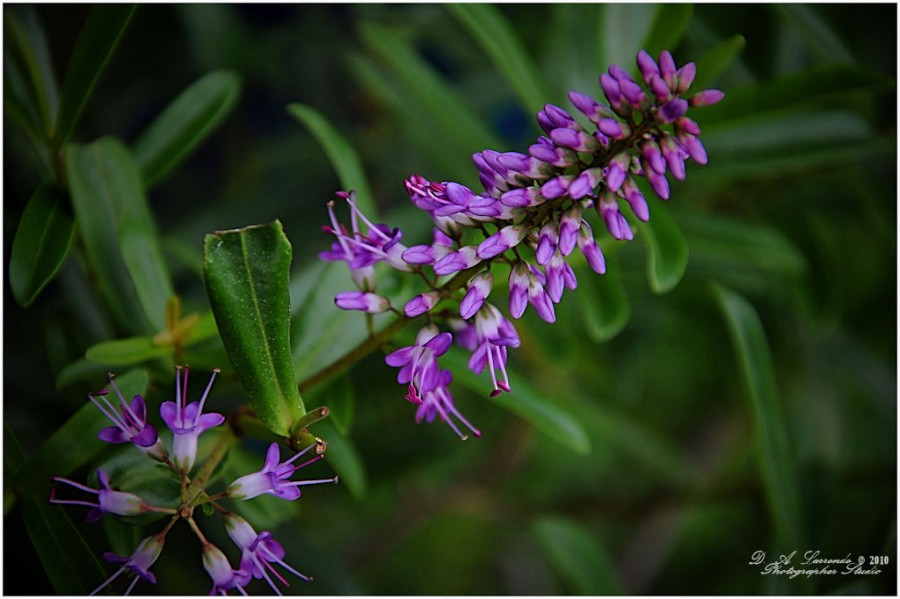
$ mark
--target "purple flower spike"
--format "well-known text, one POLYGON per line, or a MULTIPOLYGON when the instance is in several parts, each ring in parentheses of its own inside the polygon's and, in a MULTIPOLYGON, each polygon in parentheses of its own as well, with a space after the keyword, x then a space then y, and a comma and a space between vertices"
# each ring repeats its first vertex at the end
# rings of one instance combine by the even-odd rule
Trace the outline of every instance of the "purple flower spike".
POLYGON ((645 50, 640 50, 637 56, 637 64, 641 72, 645 82, 649 85, 651 80, 655 77, 659 77, 660 73, 658 66, 654 60, 645 50))
POLYGON ((573 199, 580 199, 587 196, 592 196, 595 188, 599 185, 602 177, 602 169, 598 167, 584 170, 569 186, 568 195, 573 199))
POLYGON ((241 551, 240 569, 258 579, 264 579, 276 595, 283 595, 272 578, 286 586, 290 586, 287 580, 271 565, 275 563, 302 580, 307 582, 313 579, 302 574, 284 562, 285 551, 282 545, 273 539, 272 535, 268 530, 258 534, 246 520, 233 513, 226 513, 224 517, 226 529, 229 536, 241 551))
POLYGON ((583 131, 570 128, 558 128, 549 132, 550 139, 559 145, 578 152, 591 152, 595 150, 599 147, 599 140, 583 131))
POLYGON ((247 594, 244 588, 251 580, 251 575, 242 569, 234 570, 231 566, 223 552, 209 542, 203 545, 202 559, 204 567, 212 579, 213 585, 209 595, 227 595, 230 590, 236 588, 243 595, 247 594))
POLYGON ((417 335, 415 344, 401 348, 387 355, 384 361, 390 366, 400 368, 397 378, 399 384, 411 384, 421 394, 426 389, 434 387, 438 381, 439 368, 437 362, 437 358, 446 353, 452 343, 453 338, 451 334, 446 332, 441 333, 432 324, 422 328, 417 335))
POLYGON ((678 136, 678 140, 688 153, 692 160, 702 165, 707 164, 708 160, 707 154, 705 148, 701 142, 696 136, 689 133, 679 132, 678 136))
POLYGON ((223 423, 225 419, 222 414, 215 413, 203 414, 202 411, 212 385, 219 370, 214 368, 206 388, 199 402, 187 403, 187 396, 189 367, 176 366, 176 402, 163 402, 160 408, 160 416, 173 433, 173 441, 172 462, 184 473, 188 473, 194 464, 196 457, 199 437, 203 432, 223 423), (181 379, 182 369, 184 373, 183 384, 181 379))
POLYGON ((613 199, 607 198, 599 202, 598 209, 610 233, 615 239, 622 240, 629 240, 633 239, 633 232, 622 214, 619 212, 617 202, 613 199))
POLYGON ((97 503, 81 500, 57 499, 56 494, 56 487, 51 488, 50 503, 61 504, 80 505, 91 507, 86 519, 90 523, 98 521, 104 514, 109 513, 126 516, 144 514, 148 508, 147 504, 138 496, 132 493, 117 491, 111 489, 108 476, 104 470, 98 469, 97 473, 100 489, 94 489, 71 480, 59 477, 53 477, 53 481, 65 483, 84 492, 97 496, 97 503))
POLYGON ((469 436, 462 433, 451 417, 454 417, 467 427, 477 437, 481 437, 481 432, 472 426, 469 422, 457 409, 448 388, 453 379, 450 371, 444 370, 440 372, 439 384, 434 388, 424 392, 421 396, 416 395, 411 388, 407 399, 419 406, 416 412, 415 419, 417 423, 425 422, 433 422, 437 416, 448 425, 461 440, 466 440, 469 436))
POLYGON ((493 281, 493 275, 487 270, 476 275, 470 280, 467 292, 460 304, 460 317, 467 320, 473 316, 479 310, 490 293, 492 289, 493 281))
POLYGON ((466 246, 455 252, 448 254, 436 262, 434 266, 434 270, 435 274, 440 276, 447 275, 469 268, 479 263, 481 260, 477 255, 477 248, 474 246, 466 246))
POLYGON ((519 244, 522 240, 527 232, 527 228, 514 225, 510 225, 503 228, 480 243, 477 247, 476 254, 482 260, 487 260, 505 252, 519 244))
POLYGON ((130 407, 115 382, 114 375, 110 374, 107 379, 118 397, 119 403, 118 409, 106 397, 106 391, 88 395, 89 400, 115 425, 103 429, 98 433, 98 437, 105 442, 115 444, 130 442, 154 459, 164 461, 167 452, 159 440, 156 429, 147 422, 146 404, 142 396, 136 394, 132 399, 130 407))
POLYGON ((575 175, 562 175, 551 179, 541 186, 540 193, 545 199, 556 199, 565 196, 571 183, 575 179, 575 175))
POLYGON ((500 202, 504 205, 512 208, 531 207, 536 206, 545 199, 540 195, 539 189, 534 187, 526 187, 514 189, 504 193, 500 197, 500 202))
POLYGON ((665 174, 666 170, 665 160, 662 155, 661 150, 658 144, 655 140, 649 140, 641 146, 642 155, 649 166, 651 168, 659 174, 665 174))
POLYGON ((435 261, 435 248, 431 245, 417 245, 409 248, 401 254, 401 259, 407 263, 412 265, 433 264, 435 261))
POLYGON ((609 190, 614 192, 619 190, 627 176, 630 159, 626 153, 620 153, 611 160, 606 177, 606 183, 609 190))
POLYGON ((622 105, 623 97, 617 80, 605 73, 601 74, 599 79, 600 85, 609 103, 613 108, 617 108, 622 105))
POLYGON ((529 279, 528 294, 528 301, 535 310, 540 318, 546 322, 551 323, 555 322, 555 312, 552 300, 545 290, 543 285, 536 276, 532 275, 529 279))
POLYGON ((375 293, 359 292, 353 292, 352 291, 338 293, 335 298, 335 303, 337 307, 345 310, 356 310, 374 314, 383 312, 390 309, 390 303, 388 299, 375 293))
POLYGON ((649 208, 645 198, 633 180, 629 177, 624 184, 621 191, 634 213, 641 221, 646 222, 649 220, 649 208))
POLYGON ((530 278, 527 265, 523 261, 518 261, 513 267, 510 272, 508 284, 509 284, 509 311, 512 317, 518 319, 523 315, 527 306, 528 294, 528 290, 530 278))
POLYGON ((264 467, 260 471, 240 477, 226 488, 225 493, 228 497, 238 500, 248 500, 263 494, 268 494, 291 501, 301 497, 300 486, 327 483, 338 483, 338 477, 324 479, 295 481, 289 481, 290 477, 298 470, 323 458, 325 454, 321 453, 321 444, 316 443, 307 447, 284 462, 280 462, 280 453, 278 443, 273 442, 268 449, 264 467), (292 465, 294 461, 309 452, 312 448, 316 448, 317 456, 297 466, 292 465))
POLYGON ((471 344, 467 347, 473 351, 468 364, 469 369, 478 375, 487 367, 490 371, 493 388, 492 396, 496 396, 503 391, 510 391, 510 387, 506 367, 508 348, 517 348, 520 344, 520 340, 514 327, 500 312, 495 306, 486 303, 476 315, 473 329, 474 333, 471 344), (496 376, 499 370, 500 377, 496 376))
POLYGON ((545 268, 546 283, 545 289, 552 302, 556 304, 560 302, 564 288, 573 289, 577 287, 577 281, 574 272, 559 252, 555 252, 545 268))
POLYGON ((645 164, 644 172, 646 177, 650 183, 653 190, 661 199, 666 200, 669 198, 670 192, 668 181, 664 175, 659 173, 651 168, 647 168, 645 164))
POLYGON ((576 203, 563 214, 560 220, 559 231, 559 250, 562 256, 568 256, 575 248, 579 229, 581 225, 581 215, 582 209, 580 205, 576 203))
POLYGON ((404 307, 404 313, 408 318, 413 318, 429 311, 436 305, 440 297, 440 293, 435 291, 419 294, 407 302, 404 307))
POLYGON ((568 96, 573 105, 581 112, 587 116, 593 123, 598 124, 601 120, 604 111, 604 107, 592 97, 575 91, 570 91, 568 96))
POLYGON ((657 115, 662 122, 667 123, 671 123, 685 114, 689 107, 688 102, 681 98, 674 98, 659 107, 657 115))
POLYGON ((89 594, 94 595, 113 582, 117 577, 126 572, 134 575, 134 579, 122 595, 129 595, 137 583, 142 580, 152 584, 156 584, 156 576, 148 570, 157 560, 164 546, 164 535, 153 535, 142 540, 132 554, 126 557, 110 552, 103 553, 104 559, 122 566, 102 584, 89 594))
POLYGON ((540 230, 538 244, 535 253, 535 258, 538 264, 545 265, 550 259, 557 248, 559 237, 559 229, 556 223, 551 222, 544 225, 540 230))
POLYGON ((678 180, 684 180, 686 175, 683 152, 687 154, 679 145, 675 138, 670 135, 665 135, 661 141, 661 151, 667 163, 669 172, 671 172, 673 177, 678 180))
POLYGON ((578 240, 578 245, 579 249, 585 257, 590 267, 598 274, 603 274, 606 272, 605 259, 599 246, 594 239, 591 227, 586 221, 582 221, 582 226, 579 231, 578 240))
POLYGON ((668 50, 665 50, 660 53, 659 62, 660 74, 672 92, 676 91, 676 83, 675 78, 677 70, 674 60, 671 54, 668 50))
POLYGON ((604 118, 599 120, 598 128, 603 134, 616 139, 621 139, 627 136, 630 130, 627 133, 622 123, 612 118, 604 118))
POLYGON ((691 62, 684 65, 676 71, 676 80, 677 84, 675 92, 681 94, 685 93, 693 82, 696 75, 696 63, 691 62))
POLYGON ((722 91, 715 89, 710 89, 699 92, 689 99, 689 103, 692 107, 712 105, 717 103, 723 99, 725 95, 722 91))

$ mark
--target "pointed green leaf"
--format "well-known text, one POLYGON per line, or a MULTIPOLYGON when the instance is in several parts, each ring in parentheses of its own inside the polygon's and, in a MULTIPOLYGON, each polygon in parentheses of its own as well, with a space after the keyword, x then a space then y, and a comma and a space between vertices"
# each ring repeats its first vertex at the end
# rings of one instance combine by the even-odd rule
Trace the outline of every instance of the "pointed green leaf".
POLYGON ((370 50, 389 66, 404 91, 408 93, 415 103, 410 109, 424 111, 432 122, 434 129, 441 131, 443 139, 451 140, 460 148, 469 152, 502 146, 496 137, 460 98, 457 92, 445 83, 443 79, 422 59, 413 46, 396 31, 370 21, 366 21, 361 24, 360 30, 363 40, 370 50))
POLYGON ((295 421, 305 414, 305 408, 296 385, 291 361, 289 277, 292 249, 279 221, 268 224, 212 233, 205 237, 204 279, 217 326, 230 362, 248 397, 251 406, 263 422, 277 435, 288 436, 295 421))
POLYGON ((451 14, 462 24, 490 58, 507 83, 518 96, 523 108, 528 113, 535 112, 543 107, 548 100, 548 96, 526 49, 510 23, 494 5, 486 4, 463 3, 445 5, 451 14))
POLYGON ((46 185, 39 188, 29 201, 18 226, 11 250, 9 278, 13 296, 20 305, 27 306, 33 301, 48 282, 53 278, 68 255, 74 236, 74 220, 71 214, 64 194, 46 185))
POLYGON ((573 594, 594 596, 603 595, 623 595, 623 590, 613 561, 600 540, 582 525, 572 520, 555 517, 545 517, 534 521, 531 528, 550 563, 573 594))
POLYGON ((615 64, 627 69, 634 63, 636 54, 647 36, 653 19, 654 5, 633 3, 612 3, 603 5, 602 30, 601 38, 603 65, 615 64))
POLYGON ((100 4, 92 7, 80 32, 70 58, 59 94, 59 100, 54 131, 54 136, 59 144, 65 143, 72 132, 110 58, 118 45, 135 11, 135 5, 119 4, 100 4))
POLYGON ((86 352, 85 357, 89 360, 110 366, 120 366, 137 364, 152 359, 171 354, 173 349, 171 344, 159 345, 155 344, 152 337, 132 337, 102 342, 91 346, 86 352))
POLYGON ((679 45, 693 14, 693 5, 689 3, 666 3, 657 5, 649 31, 645 36, 640 48, 645 50, 656 59, 663 50, 671 51, 679 45))
POLYGON ((601 343, 613 338, 626 327, 631 315, 630 305, 621 276, 618 260, 614 254, 606 257, 607 272, 601 276, 593 276, 593 273, 587 273, 579 279, 583 282, 577 296, 587 333, 591 340, 601 343))
POLYGON ((365 496, 367 485, 365 466, 350 438, 340 434, 330 420, 326 419, 316 423, 311 427, 315 434, 327 442, 327 448, 325 454, 325 459, 338 475, 340 485, 346 487, 354 499, 359 500, 365 496))
POLYGON ((34 7, 21 5, 12 7, 4 11, 4 30, 8 42, 5 57, 11 62, 6 64, 15 70, 22 86, 18 101, 28 101, 27 113, 31 113, 30 117, 36 130, 42 132, 42 138, 46 141, 51 135, 57 100, 57 86, 49 51, 45 37, 34 7))
POLYGON ((288 113, 307 128, 323 148, 337 175, 343 190, 356 192, 356 200, 361 210, 372 219, 377 216, 377 209, 360 159, 354 148, 338 130, 320 113, 308 105, 294 103, 287 106, 288 113))
POLYGON ((637 225, 641 235, 648 247, 647 273, 651 289, 656 293, 665 293, 672 290, 682 278, 686 269, 688 260, 688 246, 683 234, 664 205, 657 203, 652 207, 650 220, 646 223, 639 221, 637 225))
POLYGON ((49 579, 55 590, 61 595, 87 595, 104 581, 107 576, 98 558, 73 524, 63 507, 49 504, 44 497, 25 497, 22 502, 23 516, 27 532, 49 579))
POLYGON ((152 217, 147 205, 137 167, 129 151, 115 138, 104 138, 86 146, 68 145, 65 152, 65 162, 76 218, 91 265, 98 275, 98 286, 119 325, 127 331, 136 334, 157 332, 163 329, 165 304, 174 293, 159 245, 152 217))
POLYGON ((225 119, 234 107, 240 94, 240 78, 234 71, 218 70, 207 74, 194 83, 173 100, 140 136, 134 145, 134 155, 146 185, 150 186, 161 179, 186 158, 194 148, 213 132, 218 125, 225 119))
POLYGON ((742 295, 715 284, 712 291, 724 317, 738 361, 755 425, 757 449, 763 482, 782 550, 804 546, 803 517, 798 477, 793 460, 793 456, 771 356, 763 326, 753 306, 742 295))
MULTIPOLYGON (((591 447, 590 440, 582 424, 568 412, 556 404, 549 398, 544 397, 527 383, 525 379, 508 369, 512 389, 511 393, 502 393, 489 399, 494 403, 524 419, 537 429, 565 447, 578 454, 588 454, 591 447)), ((469 370, 467 364, 468 358, 459 348, 453 347, 442 359, 445 365, 453 372, 454 381, 482 396, 490 389, 490 380, 486 373, 478 375, 469 370)))
MULTIPOLYGON (((27 475, 21 479, 20 484, 23 490, 30 491, 48 483, 52 476, 67 476, 93 459, 108 445, 96 437, 100 430, 113 424, 86 398, 83 406, 74 414, 27 459, 27 475)), ((116 377, 116 383, 126 400, 130 402, 135 395, 143 395, 146 391, 150 377, 145 370, 137 369, 116 377)), ((119 402, 114 393, 109 397, 112 402, 119 402)), ((104 385, 98 384, 93 389, 98 389, 104 385)))
POLYGON ((696 60, 697 75, 692 85, 693 90, 703 90, 708 86, 736 60, 743 50, 746 44, 745 38, 740 33, 724 40, 696 60))

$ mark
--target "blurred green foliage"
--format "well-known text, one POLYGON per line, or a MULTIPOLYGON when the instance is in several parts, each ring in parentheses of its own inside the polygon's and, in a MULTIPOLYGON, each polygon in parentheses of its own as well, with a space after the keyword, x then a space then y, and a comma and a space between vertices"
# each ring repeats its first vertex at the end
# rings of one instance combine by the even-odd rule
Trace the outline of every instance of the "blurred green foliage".
MULTIPOLYGON (((128 552, 140 538, 132 524, 85 525, 82 514, 46 505, 47 473, 82 475, 90 462, 121 458, 89 441, 84 394, 103 385, 107 370, 131 371, 152 407, 170 398, 174 361, 225 371, 210 400, 223 413, 247 403, 212 327, 201 271, 204 234, 280 219, 293 247, 291 291, 293 364, 307 407, 328 405, 334 416, 311 429, 331 441, 329 460, 345 484, 309 490, 295 505, 271 500, 251 513, 285 545, 288 562, 316 580, 288 590, 306 594, 896 594, 896 5, 649 5, 635 4, 469 5, 276 5, 188 4, 138 6, 4 5, 4 348, 4 593, 80 593, 92 586, 97 565, 77 547, 128 552), (651 202, 652 230, 642 227, 635 242, 614 249, 611 272, 601 279, 579 270, 579 289, 562 299, 553 327, 527 315, 517 324, 524 344, 510 355, 513 393, 492 404, 485 382, 458 373, 457 405, 485 434, 463 444, 440 424, 415 426, 411 408, 378 351, 338 377, 320 381, 313 376, 366 336, 364 318, 333 309, 333 293, 351 287, 345 272, 316 259, 330 241, 320 232, 333 191, 351 185, 366 190, 371 213, 403 230, 407 244, 424 242, 430 225, 406 200, 402 182, 410 173, 477 186, 471 153, 487 148, 522 152, 538 133, 532 115, 542 101, 564 105, 569 88, 599 96, 596 77, 611 61, 630 69, 640 47, 698 63, 698 85, 726 90, 725 102, 696 113, 710 165, 689 164, 687 181, 673 184, 669 203, 651 202), (890 563, 874 576, 771 577, 747 563, 757 549, 774 555, 818 549, 824 557, 887 555, 890 563), (62 472, 58 447, 75 445, 62 472), (181 298, 180 309, 165 308, 171 290, 181 298)), ((176 529, 155 569, 160 584, 140 586, 140 593, 191 594, 209 590, 195 539, 176 529)), ((221 469, 231 477, 258 467, 265 444, 249 440, 221 469)), ((409 292, 401 280, 386 280, 385 289, 400 296, 409 292)), ((209 539, 228 546, 223 530, 209 530, 209 539)))

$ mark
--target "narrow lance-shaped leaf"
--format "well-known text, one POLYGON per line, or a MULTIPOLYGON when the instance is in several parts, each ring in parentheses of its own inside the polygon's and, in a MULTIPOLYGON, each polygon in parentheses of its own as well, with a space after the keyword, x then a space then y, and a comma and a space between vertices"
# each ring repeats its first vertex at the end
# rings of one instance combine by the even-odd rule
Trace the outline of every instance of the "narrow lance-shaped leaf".
POLYGON ((68 139, 85 107, 102 73, 115 50, 135 10, 135 5, 101 4, 92 7, 78 37, 60 90, 54 137, 60 145, 68 139))
POLYGON ((606 258, 606 273, 602 276, 593 276, 593 273, 588 273, 579 280, 584 281, 576 296, 579 303, 587 334, 593 341, 604 342, 616 336, 627 324, 631 315, 630 306, 622 279, 617 257, 611 255, 606 258))
POLYGON ((10 258, 10 285, 15 299, 21 306, 28 306, 55 275, 65 260, 71 247, 75 229, 74 221, 63 193, 47 185, 39 188, 31 198, 19 223, 13 243, 10 258))
POLYGON ((518 96, 527 113, 537 111, 546 103, 548 96, 542 85, 535 68, 522 43, 509 22, 496 7, 488 4, 465 4, 448 4, 447 8, 471 34, 476 41, 489 56, 509 85, 518 96))
POLYGON ((193 149, 214 131, 236 104, 240 91, 240 78, 236 73, 226 70, 218 70, 207 74, 194 83, 173 100, 140 136, 134 145, 134 155, 147 187, 161 179, 186 158, 193 149))
POLYGON ((217 326, 230 362, 248 396, 250 404, 262 421, 276 434, 286 436, 292 434, 291 426, 305 414, 305 408, 296 385, 291 361, 289 276, 292 249, 279 221, 268 224, 212 233, 205 237, 204 279, 217 326))
POLYGON ((641 45, 651 56, 656 57, 664 50, 669 50, 677 47, 680 42, 691 19, 693 12, 693 5, 689 3, 664 3, 656 6, 656 10, 649 30, 645 36, 641 45))
POLYGON ((337 175, 343 190, 356 192, 356 201, 360 209, 371 218, 377 217, 377 209, 360 159, 354 148, 338 130, 320 113, 311 107, 297 103, 288 105, 287 110, 289 114, 308 129, 322 147, 337 175))
MULTIPOLYGON (((5 32, 10 42, 6 51, 16 70, 25 88, 31 104, 27 111, 34 111, 34 124, 39 127, 45 142, 51 135, 57 100, 56 80, 53 71, 45 37, 34 8, 30 6, 19 5, 5 10, 4 18, 5 32)), ((20 96, 19 100, 25 99, 20 96)))
POLYGON ((547 517, 536 520, 532 525, 532 530, 549 561, 571 592, 582 595, 622 595, 623 591, 613 561, 599 540, 590 534, 588 530, 571 520, 555 517, 547 517))
MULTIPOLYGON (((532 388, 524 380, 508 369, 511 381, 512 392, 490 397, 490 401, 524 419, 537 429, 573 452, 580 454, 588 454, 592 444, 582 424, 570 414, 532 388)), ((467 357, 459 348, 453 347, 441 360, 453 373, 454 381, 479 394, 484 394, 490 387, 490 380, 485 372, 478 376, 467 368, 467 357)))
POLYGON ((773 364, 764 330, 755 309, 744 297, 730 290, 714 284, 714 295, 725 319, 742 374, 756 429, 756 440, 763 482, 782 549, 786 550, 804 545, 800 491, 789 441, 787 427, 779 397, 773 364))
POLYGON ((173 294, 171 282, 159 245, 152 217, 147 205, 137 167, 129 151, 115 138, 103 138, 87 146, 68 145, 64 155, 76 218, 91 265, 98 275, 98 285, 119 325, 126 331, 136 334, 158 332, 164 328, 165 303, 173 294))
POLYGON ((688 246, 683 234, 678 226, 669 214, 665 206, 657 203, 653 206, 651 218, 648 222, 638 222, 638 228, 642 237, 648 246, 649 253, 647 267, 648 277, 651 289, 656 293, 665 293, 672 290, 682 278, 686 269, 688 260, 688 246))

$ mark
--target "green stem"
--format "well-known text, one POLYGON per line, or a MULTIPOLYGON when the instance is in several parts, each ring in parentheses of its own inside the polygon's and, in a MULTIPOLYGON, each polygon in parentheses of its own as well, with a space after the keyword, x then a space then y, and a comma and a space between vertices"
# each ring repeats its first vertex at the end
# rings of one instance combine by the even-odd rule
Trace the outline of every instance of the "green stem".
POLYGON ((237 438, 232 432, 230 428, 226 427, 216 443, 210 455, 204 463, 188 487, 183 498, 185 503, 190 504, 194 502, 203 492, 208 480, 217 466, 225 456, 228 450, 237 438))

